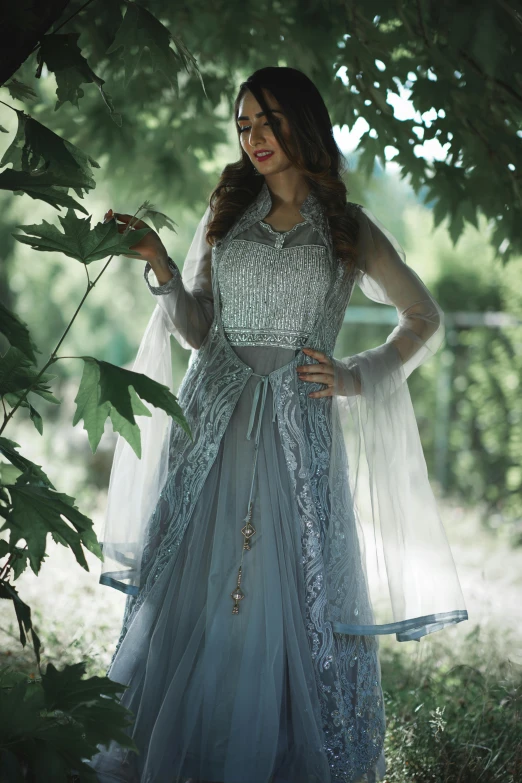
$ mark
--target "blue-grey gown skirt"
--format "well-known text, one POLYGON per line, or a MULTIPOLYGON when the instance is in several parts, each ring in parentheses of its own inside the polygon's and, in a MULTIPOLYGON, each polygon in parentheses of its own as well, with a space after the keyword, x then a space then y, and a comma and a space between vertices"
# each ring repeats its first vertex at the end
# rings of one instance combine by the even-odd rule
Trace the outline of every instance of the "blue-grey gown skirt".
MULTIPOLYGON (((242 599, 238 615, 231 612, 244 539, 242 533, 252 479, 255 438, 246 438, 253 406, 257 428, 261 406, 253 397, 259 378, 252 374, 242 392, 181 543, 130 624, 109 671, 111 679, 128 685, 121 701, 136 717, 131 734, 141 754, 126 752, 113 743, 92 761, 101 783, 184 783, 189 779, 220 783, 341 783, 381 780, 385 770, 382 746, 369 741, 367 720, 357 716, 370 713, 378 716, 379 726, 372 726, 373 736, 385 734, 377 638, 334 634, 333 657, 344 661, 342 689, 352 715, 349 746, 339 750, 340 714, 323 715, 313 661, 315 653, 307 632, 301 537, 292 504, 296 504, 277 424, 273 419, 273 399, 270 385, 262 411, 252 519, 256 532, 251 541, 251 550, 243 553, 242 599)), ((294 349, 258 346, 233 348, 257 375, 265 375, 294 359, 294 349)))

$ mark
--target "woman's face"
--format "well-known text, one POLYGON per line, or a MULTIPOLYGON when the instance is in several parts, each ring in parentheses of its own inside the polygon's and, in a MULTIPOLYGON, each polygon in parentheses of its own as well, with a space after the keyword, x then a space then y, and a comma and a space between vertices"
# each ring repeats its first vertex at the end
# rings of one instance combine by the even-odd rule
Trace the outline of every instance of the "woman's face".
POLYGON ((290 143, 291 133, 288 120, 282 111, 278 102, 265 88, 263 93, 268 106, 274 112, 268 118, 262 113, 262 109, 258 102, 251 92, 247 91, 240 101, 237 122, 239 129, 241 145, 257 170, 264 175, 276 174, 294 166, 288 159, 278 142, 269 123, 278 123, 285 139, 290 143), (271 153, 263 156, 262 152, 271 153))

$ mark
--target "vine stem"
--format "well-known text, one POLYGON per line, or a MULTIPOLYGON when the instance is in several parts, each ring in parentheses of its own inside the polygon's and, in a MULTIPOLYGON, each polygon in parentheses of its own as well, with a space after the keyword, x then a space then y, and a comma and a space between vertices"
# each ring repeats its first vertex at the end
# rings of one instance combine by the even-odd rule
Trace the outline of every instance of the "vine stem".
MULTIPOLYGON (((114 256, 112 253, 98 275, 92 282, 88 282, 87 289, 63 334, 52 352, 48 360, 31 383, 5 418, 0 429, 0 436, 10 420, 16 411, 26 399, 28 395, 51 364, 58 360, 56 354, 70 330, 77 316, 87 297, 107 268, 114 256)), ((122 234, 123 237, 129 232, 134 225, 134 221, 142 207, 140 206, 135 212, 122 234)))
MULTIPOLYGON (((0 572, 0 581, 5 581, 9 571, 12 566, 12 564, 16 558, 20 556, 20 552, 12 552, 0 572)), ((27 543, 21 551, 26 551, 28 547, 27 543)))
POLYGON ((0 100, 0 103, 4 105, 8 108, 9 108, 15 112, 18 113, 18 110, 14 108, 14 107, 2 100, 0 100))

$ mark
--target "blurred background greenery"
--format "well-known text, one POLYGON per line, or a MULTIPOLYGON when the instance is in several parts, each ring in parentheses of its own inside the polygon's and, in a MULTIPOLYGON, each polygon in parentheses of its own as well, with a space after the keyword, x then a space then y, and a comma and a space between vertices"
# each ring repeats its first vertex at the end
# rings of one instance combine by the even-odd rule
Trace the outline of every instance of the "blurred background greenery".
MULTIPOLYGON (((447 315, 447 340, 437 355, 410 377, 409 384, 430 475, 462 580, 472 623, 450 629, 400 653, 383 638, 383 673, 391 719, 388 750, 393 763, 389 781, 514 781, 522 760, 514 723, 520 714, 522 526, 522 232, 520 188, 520 60, 518 39, 522 18, 512 3, 402 2, 392 9, 388 3, 250 3, 228 2, 176 4, 158 0, 143 3, 196 56, 205 90, 194 70, 142 52, 138 44, 106 54, 131 3, 72 0, 54 22, 53 30, 78 34, 81 51, 105 84, 123 121, 115 122, 94 84, 84 80, 75 100, 56 107, 56 78, 45 63, 35 80, 36 52, 23 59, 15 77, 30 86, 35 96, 24 102, 2 96, 8 105, 24 110, 97 160, 96 187, 81 201, 97 223, 109 208, 132 213, 146 198, 176 221, 177 233, 161 230, 162 238, 180 269, 198 221, 223 166, 239 156, 231 108, 238 85, 254 69, 271 63, 302 68, 317 82, 330 110, 338 143, 346 156, 349 199, 368 207, 405 249, 407 263, 420 275, 447 315), (488 765, 490 759, 509 748, 509 763, 488 765), (468 775, 452 776, 452 763, 468 775), (447 704, 449 717, 436 712, 447 704), (444 753, 440 741, 446 720, 444 753)), ((104 673, 116 642, 125 597, 97 584, 99 563, 88 554, 91 573, 80 572, 70 553, 52 543, 39 578, 26 571, 17 583, 33 611, 36 627, 45 625, 44 656, 64 663, 88 659, 91 673, 104 673)), ((11 238, 15 225, 57 220, 55 208, 0 189, 0 299, 27 323, 45 359, 63 332, 85 290, 85 271, 72 258, 35 252, 11 238)), ((54 390, 63 405, 38 404, 46 423, 41 437, 22 410, 8 433, 92 519, 100 534, 115 437, 109 424, 95 455, 81 426, 71 427, 82 362, 57 362, 54 390)), ((155 303, 142 278, 143 262, 115 257, 83 308, 64 346, 66 355, 87 354, 129 368, 155 303)), ((372 303, 355 290, 334 354, 341 358, 383 342, 393 326, 394 310, 372 303)), ((31 669, 30 653, 18 652, 14 622, 2 616, 1 657, 31 669)), ((172 340, 175 393, 181 382, 190 354, 172 340)), ((0 123, 6 148, 16 131, 17 114, 0 103, 0 123)))

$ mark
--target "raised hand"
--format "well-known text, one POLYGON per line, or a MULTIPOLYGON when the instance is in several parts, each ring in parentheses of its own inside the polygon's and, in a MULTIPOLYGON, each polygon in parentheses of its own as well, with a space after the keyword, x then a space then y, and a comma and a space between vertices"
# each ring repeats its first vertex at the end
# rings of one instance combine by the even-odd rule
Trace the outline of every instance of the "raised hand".
MULTIPOLYGON (((168 254, 158 234, 147 224, 143 221, 136 218, 131 215, 120 213, 114 213, 111 208, 105 215, 104 222, 114 219, 117 221, 118 229, 119 233, 123 233, 130 223, 129 233, 136 229, 148 228, 149 232, 138 242, 132 246, 132 250, 139 252, 143 260, 148 261, 153 268, 159 265, 163 267, 167 265, 168 254)), ((132 256, 127 255, 126 257, 132 258, 132 256)))

